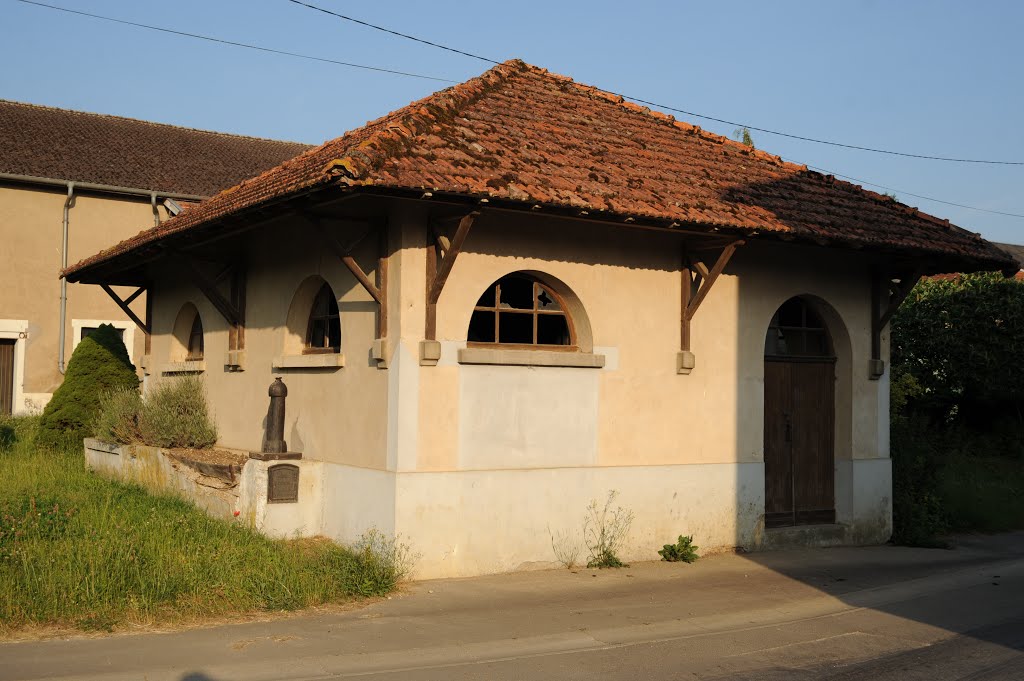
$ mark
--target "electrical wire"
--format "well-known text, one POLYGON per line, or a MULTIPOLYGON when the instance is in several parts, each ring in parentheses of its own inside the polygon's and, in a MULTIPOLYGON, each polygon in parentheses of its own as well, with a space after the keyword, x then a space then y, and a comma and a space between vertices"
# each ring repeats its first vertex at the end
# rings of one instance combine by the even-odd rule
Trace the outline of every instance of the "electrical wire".
POLYGON ((353 68, 409 77, 447 83, 455 83, 460 82, 455 80, 408 72, 348 62, 292 52, 198 34, 115 18, 48 4, 34 0, 15 0, 21 3, 119 24, 201 40, 268 53, 321 62, 353 68))
MULTIPOLYGON (((66 8, 31 0, 15 0, 22 3, 120 24, 269 53, 385 73, 448 83, 460 82, 455 80, 346 62, 269 48, 119 19, 66 8)), ((999 211, 939 199, 902 190, 809 165, 807 167, 821 172, 900 194, 955 207, 1009 217, 1024 218, 1024 214, 999 211)), ((388 33, 467 56, 496 64, 500 62, 413 37, 304 3, 297 0, 288 1, 314 9, 388 33)), ((821 141, 787 134, 710 117, 605 90, 611 94, 638 102, 691 116, 715 121, 763 132, 787 136, 809 141, 821 141)), ((1019 165, 1011 162, 991 162, 1009 165, 1019 165)), ((822 142, 839 146, 851 146, 836 143, 822 142)), ((983 162, 964 160, 963 162, 983 162)), ((794 163, 801 162, 784 159, 794 163)))
MULTIPOLYGON (((1024 161, 1010 161, 962 158, 904 152, 820 139, 761 127, 686 110, 627 94, 595 87, 611 95, 625 98, 646 105, 696 118, 712 121, 763 133, 813 143, 861 151, 926 160, 961 163, 1014 166, 1024 166, 1024 161)), ((461 50, 403 33, 348 16, 301 0, 287 0, 288 2, 344 20, 409 40, 492 64, 501 64, 497 60, 461 50)))

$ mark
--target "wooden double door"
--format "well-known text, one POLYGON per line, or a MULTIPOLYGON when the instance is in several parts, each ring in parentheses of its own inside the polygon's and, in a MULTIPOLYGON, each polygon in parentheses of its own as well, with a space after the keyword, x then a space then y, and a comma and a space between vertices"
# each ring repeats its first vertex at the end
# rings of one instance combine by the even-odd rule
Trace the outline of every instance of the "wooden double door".
POLYGON ((766 527, 774 527, 835 522, 834 423, 834 400, 835 360, 830 358, 765 357, 765 413, 764 434, 766 527))

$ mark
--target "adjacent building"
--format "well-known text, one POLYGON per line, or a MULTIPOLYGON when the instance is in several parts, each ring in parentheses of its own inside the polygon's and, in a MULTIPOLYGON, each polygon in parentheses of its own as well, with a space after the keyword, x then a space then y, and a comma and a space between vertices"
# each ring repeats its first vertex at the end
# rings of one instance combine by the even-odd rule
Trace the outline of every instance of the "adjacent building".
MULTIPOLYGON (((57 275, 62 267, 132 235, 149 225, 155 225, 202 199, 302 152, 306 145, 188 129, 143 121, 0 100, 0 267, 0 415, 41 409, 61 381, 64 365, 77 343, 100 323, 111 323, 119 329, 135 362, 143 355, 145 334, 136 332, 136 324, 99 288, 63 284, 57 275)), ((144 295, 134 304, 146 306, 144 295)))
POLYGON ((286 441, 301 454, 298 503, 268 504, 257 523, 267 533, 322 535, 348 542, 370 527, 403 535, 420 555, 418 577, 482 574, 552 563, 552 536, 580 542, 586 505, 616 490, 619 504, 636 514, 623 559, 654 559, 661 545, 689 533, 703 549, 763 546, 778 542, 881 543, 891 535, 891 469, 889 455, 888 319, 921 275, 950 271, 1017 270, 1007 254, 969 231, 882 196, 524 63, 511 60, 466 83, 430 96, 281 164, 66 270, 67 281, 146 291, 151 307, 139 323, 151 339, 143 365, 152 382, 191 372, 204 375, 224 446, 259 450, 264 436, 268 385, 281 376, 288 387, 286 441))

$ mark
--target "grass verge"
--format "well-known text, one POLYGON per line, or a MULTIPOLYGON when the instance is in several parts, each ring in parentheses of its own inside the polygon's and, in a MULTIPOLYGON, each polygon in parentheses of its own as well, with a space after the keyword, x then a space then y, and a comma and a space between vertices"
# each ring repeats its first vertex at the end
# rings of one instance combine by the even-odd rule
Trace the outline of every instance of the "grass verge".
POLYGON ((189 620, 247 612, 295 609, 389 592, 403 575, 402 548, 380 534, 372 534, 351 550, 324 540, 271 540, 239 524, 212 519, 188 503, 170 496, 153 496, 140 487, 104 479, 85 471, 80 449, 39 449, 32 444, 32 422, 19 419, 0 424, 0 478, 0 627, 0 635, 35 625, 111 630, 118 625, 189 620))

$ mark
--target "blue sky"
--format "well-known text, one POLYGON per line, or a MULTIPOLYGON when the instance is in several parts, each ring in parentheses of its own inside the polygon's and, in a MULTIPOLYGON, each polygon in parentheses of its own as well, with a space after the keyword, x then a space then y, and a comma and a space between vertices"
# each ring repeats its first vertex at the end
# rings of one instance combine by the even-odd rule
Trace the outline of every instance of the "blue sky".
MULTIPOLYGON (((499 60, 517 57, 584 82, 699 113, 806 136, 923 154, 1024 162, 1024 91, 1022 87, 1024 2, 883 0, 734 2, 557 1, 479 2, 349 2, 342 0, 309 0, 339 12, 499 60)), ((68 15, 7 0, 0 1, 0 98, 127 116, 199 128, 316 143, 338 135, 442 87, 444 83, 371 72, 250 51, 68 15)), ((487 64, 341 21, 282 0, 177 0, 42 0, 55 5, 280 49, 462 81, 487 69, 487 64)), ((901 200, 998 241, 1024 243, 1024 220, 945 205, 907 195, 913 193, 997 211, 1024 214, 1024 166, 989 166, 916 160, 830 147, 754 132, 756 145, 786 158, 894 188, 901 200)), ((703 127, 728 136, 734 127, 679 115, 703 127)))

